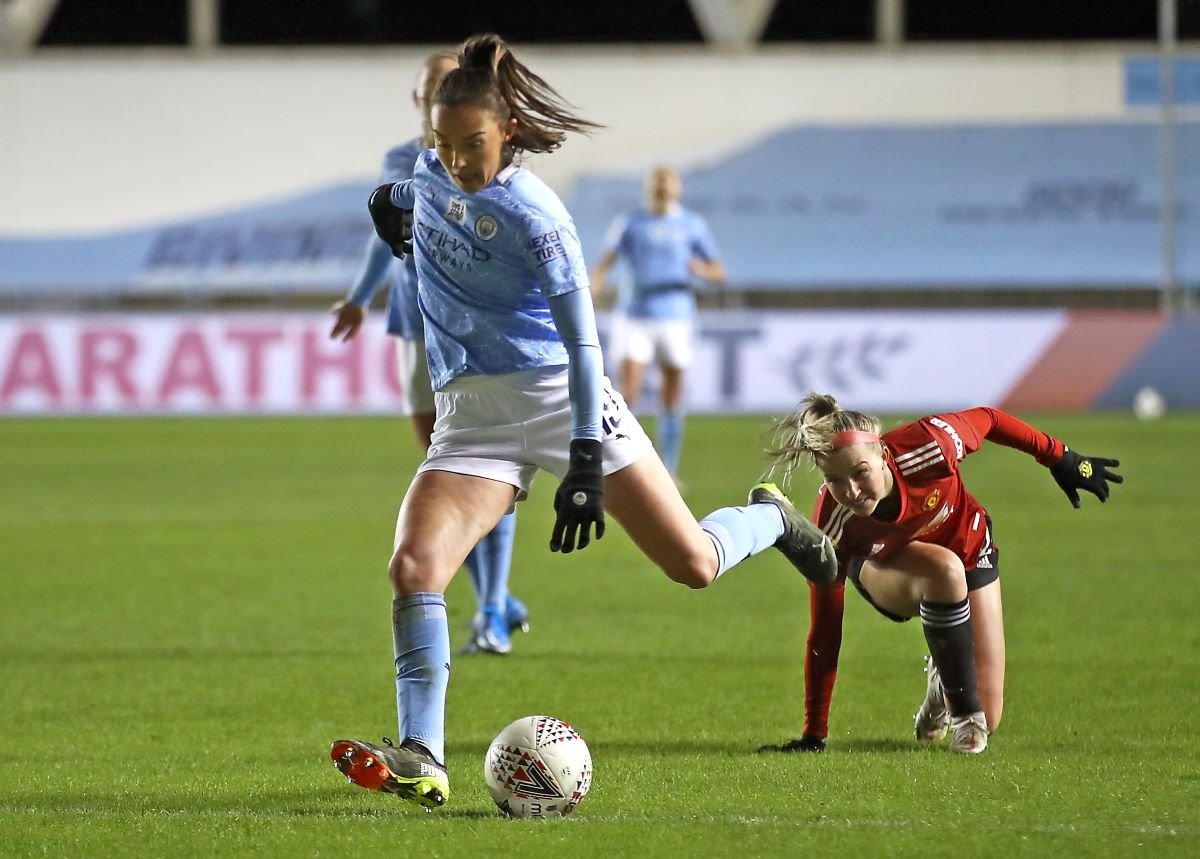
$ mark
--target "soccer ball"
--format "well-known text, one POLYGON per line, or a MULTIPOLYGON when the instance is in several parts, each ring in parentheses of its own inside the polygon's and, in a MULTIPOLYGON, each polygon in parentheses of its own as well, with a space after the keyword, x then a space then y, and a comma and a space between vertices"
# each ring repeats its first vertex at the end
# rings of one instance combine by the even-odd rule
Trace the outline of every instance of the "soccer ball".
POLYGON ((491 744, 484 761, 484 779, 492 798, 503 812, 514 818, 566 817, 583 799, 591 784, 592 764, 589 750, 584 740, 569 724, 550 716, 536 715, 516 720, 500 731, 491 744))
POLYGON ((1137 391, 1133 401, 1133 411, 1140 420, 1154 420, 1163 416, 1166 410, 1166 400, 1158 390, 1147 385, 1137 391))

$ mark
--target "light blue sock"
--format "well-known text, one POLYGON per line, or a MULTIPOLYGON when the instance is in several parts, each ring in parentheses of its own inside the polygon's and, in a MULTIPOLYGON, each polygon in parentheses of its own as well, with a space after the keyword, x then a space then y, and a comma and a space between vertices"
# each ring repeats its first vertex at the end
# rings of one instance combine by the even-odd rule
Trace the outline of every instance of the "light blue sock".
POLYGON ((508 592, 508 585, 516 523, 516 513, 513 512, 502 517, 493 530, 486 535, 480 543, 481 548, 485 543, 488 560, 486 575, 482 582, 482 605, 504 613, 508 592))
POLYGON ((719 560, 718 577, 743 560, 772 546, 784 532, 783 514, 772 504, 753 504, 747 506, 721 508, 709 514, 699 524, 715 545, 719 560))
POLYGON ((400 740, 414 739, 426 747, 438 762, 444 763, 445 743, 444 736, 445 706, 450 664, 450 644, 445 599, 441 593, 416 593, 394 598, 392 609, 398 717, 400 740))
POLYGON ((676 476, 682 448, 685 418, 683 411, 663 411, 658 415, 657 431, 658 449, 665 466, 672 477, 676 476))
POLYGON ((476 601, 476 612, 483 612, 490 559, 490 553, 485 545, 486 536, 470 552, 465 560, 466 565, 476 601))

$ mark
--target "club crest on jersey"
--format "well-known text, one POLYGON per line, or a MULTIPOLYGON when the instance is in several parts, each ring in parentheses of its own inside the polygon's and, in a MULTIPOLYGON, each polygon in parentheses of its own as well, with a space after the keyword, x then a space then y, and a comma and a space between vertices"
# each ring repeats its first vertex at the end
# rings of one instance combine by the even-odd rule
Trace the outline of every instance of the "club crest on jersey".
POLYGON ((924 506, 926 510, 932 510, 938 503, 940 499, 940 492, 938 489, 934 489, 926 498, 924 502, 924 506))
POLYGON ((938 529, 949 517, 953 513, 953 508, 948 505, 944 505, 928 523, 914 534, 914 538, 919 538, 932 533, 938 529))
POLYGON ((450 199, 445 215, 446 219, 462 225, 465 224, 467 215, 466 204, 465 200, 455 197, 450 199))
POLYGON ((489 241, 493 239, 498 231, 498 225, 496 219, 489 215, 482 215, 475 221, 474 230, 476 236, 483 241, 489 241))

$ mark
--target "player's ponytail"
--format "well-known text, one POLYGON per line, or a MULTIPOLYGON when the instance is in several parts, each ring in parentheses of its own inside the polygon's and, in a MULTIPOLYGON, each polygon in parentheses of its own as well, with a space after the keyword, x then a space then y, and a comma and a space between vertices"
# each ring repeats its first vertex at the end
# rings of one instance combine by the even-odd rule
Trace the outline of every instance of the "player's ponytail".
POLYGON ((569 132, 585 133, 602 126, 574 115, 565 101, 546 81, 519 62, 503 39, 493 33, 471 36, 460 46, 458 58, 459 68, 447 74, 434 96, 434 103, 447 106, 478 104, 488 108, 504 123, 515 117, 517 125, 509 146, 515 152, 550 153, 559 148, 569 132))
POLYGON ((818 457, 833 451, 834 437, 838 432, 853 431, 867 432, 877 436, 883 431, 879 420, 860 412, 843 409, 831 394, 809 393, 790 414, 776 422, 772 427, 773 443, 766 451, 770 464, 768 474, 777 476, 784 485, 802 461, 813 466, 818 457))

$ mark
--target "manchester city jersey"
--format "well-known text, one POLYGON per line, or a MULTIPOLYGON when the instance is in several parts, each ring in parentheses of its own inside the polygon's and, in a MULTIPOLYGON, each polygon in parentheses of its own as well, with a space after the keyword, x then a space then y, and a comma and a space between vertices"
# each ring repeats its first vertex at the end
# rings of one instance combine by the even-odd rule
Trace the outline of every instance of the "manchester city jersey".
POLYGON ((440 390, 460 374, 497 375, 540 367, 568 365, 568 355, 551 316, 546 298, 588 288, 585 264, 573 221, 556 194, 528 170, 510 164, 487 187, 472 195, 457 188, 432 150, 418 158, 412 180, 398 184, 391 195, 393 204, 414 210, 414 242, 419 304, 424 322, 427 353, 433 389, 440 390))
POLYGON ((719 259, 716 245, 704 220, 697 214, 677 205, 660 215, 644 209, 616 220, 606 236, 604 254, 616 252, 628 264, 630 279, 621 286, 617 309, 633 317, 657 319, 686 319, 694 316, 696 305, 691 289, 694 278, 688 267, 694 256, 710 263, 719 259))
MULTIPOLYGON (((414 262, 410 256, 400 261, 391 256, 391 250, 381 242, 377 242, 376 252, 381 249, 390 259, 389 273, 390 283, 388 306, 388 332, 406 339, 418 339, 422 336, 422 321, 417 299, 417 282, 414 262)), ((416 138, 390 149, 385 155, 379 184, 399 182, 412 178, 416 161, 423 150, 420 138, 416 138)))

